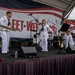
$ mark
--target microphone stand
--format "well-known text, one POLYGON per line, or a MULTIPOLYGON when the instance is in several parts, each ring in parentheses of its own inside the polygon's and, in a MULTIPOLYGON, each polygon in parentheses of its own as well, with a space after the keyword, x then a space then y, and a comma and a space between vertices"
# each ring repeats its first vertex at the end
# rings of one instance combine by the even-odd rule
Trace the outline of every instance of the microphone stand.
POLYGON ((30 15, 29 16, 33 17, 37 24, 42 24, 37 20, 39 19, 36 19, 32 14, 30 15))
MULTIPOLYGON (((51 47, 53 47, 53 42, 55 41, 51 38, 51 43, 50 44, 52 44, 52 46, 51 47)), ((50 20, 47 20, 47 24, 49 22, 52 23, 55 26, 55 23, 51 22, 50 20)), ((52 37, 55 36, 51 34, 52 37)), ((54 48, 53 49, 54 49, 54 48)))
MULTIPOLYGON (((31 13, 29 16, 33 17, 37 24, 39 24, 41 23, 37 20, 39 19, 36 19, 31 13)), ((37 29, 36 32, 36 47, 37 45, 37 40, 38 42, 37 37, 37 29)))
MULTIPOLYGON (((52 23, 53 25, 57 25, 57 31, 58 29, 57 33, 58 31, 57 37, 58 35, 58 40, 60 40, 60 46, 61 46, 62 42, 62 38, 60 39, 59 36, 60 32, 58 26, 57 21, 56 19, 56 24, 48 20, 48 22, 52 23)), ((56 53, 61 54, 62 54, 61 49, 61 47, 58 46, 59 48, 59 52, 56 53)), ((59 46, 59 41, 58 44, 59 46)))
MULTIPOLYGON (((62 48, 61 49, 62 41, 63 41, 62 36, 60 39, 59 37, 60 31, 57 23, 57 19, 56 22, 58 30, 58 40, 59 41, 61 42, 60 43, 60 44, 61 45, 57 47, 59 48, 59 52, 56 53, 58 54, 62 54, 61 50, 62 48)), ((59 45, 59 43, 60 42, 58 42, 58 44, 59 45)))
POLYGON ((49 20, 46 20, 49 22, 53 24, 54 25, 56 24, 54 23, 49 20))

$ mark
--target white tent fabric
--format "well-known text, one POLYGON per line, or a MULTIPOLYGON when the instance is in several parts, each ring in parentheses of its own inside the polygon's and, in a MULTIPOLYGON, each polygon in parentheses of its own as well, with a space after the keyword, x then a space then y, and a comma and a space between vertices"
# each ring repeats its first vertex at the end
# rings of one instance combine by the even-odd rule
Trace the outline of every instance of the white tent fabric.
POLYGON ((33 0, 33 1, 41 3, 47 5, 58 8, 62 9, 64 11, 63 14, 63 18, 69 16, 69 15, 73 9, 75 5, 75 0, 33 0), (69 14, 68 15, 68 13, 69 13, 69 14))
POLYGON ((68 18, 68 19, 73 20, 75 20, 75 6, 73 10, 71 13, 68 18))

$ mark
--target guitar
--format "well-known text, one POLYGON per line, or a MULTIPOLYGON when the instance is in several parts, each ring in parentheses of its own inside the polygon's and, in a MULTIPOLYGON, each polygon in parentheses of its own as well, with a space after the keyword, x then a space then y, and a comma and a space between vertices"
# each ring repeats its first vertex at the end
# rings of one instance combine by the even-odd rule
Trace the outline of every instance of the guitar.
POLYGON ((69 36, 72 32, 71 32, 74 28, 75 30, 75 25, 73 28, 67 30, 66 32, 69 36))
POLYGON ((60 48, 63 48, 64 46, 63 42, 61 42, 58 38, 58 44, 60 48))
POLYGON ((69 35, 72 33, 70 32, 72 31, 68 30, 65 32, 69 35))
POLYGON ((18 30, 17 31, 21 32, 21 30, 19 29, 11 28, 8 26, 0 25, 0 27, 4 28, 14 31, 18 30))

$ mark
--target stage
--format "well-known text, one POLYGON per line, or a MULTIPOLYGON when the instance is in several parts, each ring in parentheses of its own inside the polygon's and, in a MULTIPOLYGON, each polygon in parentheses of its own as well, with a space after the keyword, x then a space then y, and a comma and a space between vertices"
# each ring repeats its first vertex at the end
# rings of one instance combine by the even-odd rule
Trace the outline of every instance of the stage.
POLYGON ((14 57, 15 53, 15 51, 18 51, 18 49, 10 48, 10 49, 9 53, 5 54, 0 54, 0 59, 3 58, 5 59, 5 62, 12 62, 13 61, 14 62, 18 60, 25 60, 36 59, 40 58, 53 57, 64 55, 66 55, 66 53, 64 49, 61 50, 62 54, 57 53, 59 52, 59 49, 52 49, 47 52, 44 52, 40 50, 37 50, 37 56, 30 58, 18 57, 17 59, 14 57))
POLYGON ((33 58, 28 58, 30 59, 24 58, 20 58, 20 57, 16 59, 12 56, 11 56, 15 49, 10 49, 10 52, 6 54, 0 54, 0 59, 3 58, 6 60, 4 62, 0 62, 0 75, 75 75, 75 54, 66 54, 64 49, 62 50, 62 54, 58 54, 59 50, 57 49, 53 49, 48 51, 50 52, 43 52, 39 50, 37 52, 37 57, 33 58))

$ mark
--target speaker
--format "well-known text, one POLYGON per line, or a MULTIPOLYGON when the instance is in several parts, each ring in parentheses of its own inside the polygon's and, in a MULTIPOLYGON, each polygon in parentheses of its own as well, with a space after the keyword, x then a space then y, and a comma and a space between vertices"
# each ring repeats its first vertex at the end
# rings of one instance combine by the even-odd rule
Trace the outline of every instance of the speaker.
POLYGON ((68 47, 65 49, 66 53, 75 53, 75 46, 72 46, 68 47))
POLYGON ((20 57, 24 57, 28 58, 29 57, 33 57, 37 55, 37 52, 35 47, 20 47, 19 51, 18 52, 18 56, 20 57))

